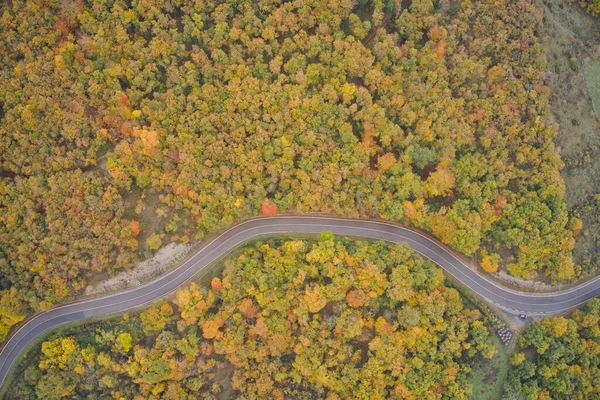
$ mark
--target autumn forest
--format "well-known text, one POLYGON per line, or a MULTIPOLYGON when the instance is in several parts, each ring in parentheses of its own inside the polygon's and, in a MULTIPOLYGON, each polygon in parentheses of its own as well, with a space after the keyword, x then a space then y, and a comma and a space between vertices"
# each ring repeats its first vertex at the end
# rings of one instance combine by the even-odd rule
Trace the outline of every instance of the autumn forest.
MULTIPOLYGON (((128 269, 168 243, 195 243, 243 219, 260 215, 317 212, 345 217, 380 218, 423 230, 475 263, 487 274, 503 273, 519 282, 542 281, 547 285, 567 284, 594 273, 594 265, 577 263, 572 254, 583 223, 567 207, 560 154, 555 142, 558 128, 549 111, 548 62, 542 34, 543 13, 536 2, 524 0, 295 0, 282 2, 270 0, 10 0, 0 5, 0 342, 6 338, 11 328, 32 314, 77 298, 91 282, 128 269)), ((489 318, 446 280, 441 270, 406 247, 352 240, 324 233, 318 239, 272 240, 250 244, 226 261, 211 283, 192 283, 153 307, 82 331, 74 328, 45 339, 9 393, 15 398, 98 398, 131 399, 259 398, 466 399, 473 393, 467 378, 477 360, 494 357, 489 318)), ((598 397, 599 307, 596 302, 571 317, 530 324, 518 343, 509 377, 513 399, 598 397)), ((581 3, 593 16, 600 11, 596 0, 581 3)))
POLYGON ((175 399, 214 398, 219 395, 238 393, 244 398, 323 398, 336 399, 435 398, 437 393, 464 399, 467 390, 466 375, 475 356, 493 357, 495 351, 479 310, 464 309, 458 291, 444 286, 442 271, 401 246, 391 248, 382 243, 370 244, 336 239, 330 234, 322 234, 316 243, 293 241, 258 243, 227 262, 221 278, 214 277, 209 287, 194 284, 178 291, 173 301, 159 303, 135 317, 126 316, 108 329, 99 329, 84 335, 59 337, 43 343, 39 361, 24 372, 24 381, 14 395, 19 398, 64 398, 77 393, 84 398, 163 398, 175 399))

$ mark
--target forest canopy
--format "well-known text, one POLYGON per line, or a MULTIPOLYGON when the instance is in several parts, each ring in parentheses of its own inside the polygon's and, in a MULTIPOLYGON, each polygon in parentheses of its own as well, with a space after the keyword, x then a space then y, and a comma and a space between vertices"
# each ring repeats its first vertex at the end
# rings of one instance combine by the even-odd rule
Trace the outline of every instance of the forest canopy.
POLYGON ((519 339, 520 351, 514 354, 511 361, 513 366, 505 385, 505 399, 591 399, 600 397, 600 299, 597 298, 584 305, 581 309, 576 311, 568 318, 562 316, 549 318, 528 327, 519 339))
POLYGON ((193 284, 179 290, 171 301, 158 303, 139 314, 107 322, 95 329, 81 328, 76 335, 65 333, 53 336, 43 342, 35 357, 29 359, 23 375, 11 388, 10 396, 21 399, 39 398, 192 399, 240 398, 355 399, 466 399, 471 389, 465 378, 478 357, 491 358, 496 351, 479 310, 464 307, 459 292, 445 285, 442 271, 404 246, 337 239, 325 232, 317 241, 293 240, 258 242, 226 260, 224 271, 209 284, 193 284))
POLYGON ((539 39, 540 13, 529 0, 449 1, 445 0, 275 1, 100 0, 96 1, 14 0, 0 4, 0 338, 29 312, 43 310, 80 292, 97 272, 108 273, 132 264, 147 249, 156 249, 170 240, 193 241, 243 218, 259 214, 265 200, 270 212, 317 211, 346 216, 379 217, 423 228, 464 254, 478 257, 488 272, 503 268, 516 277, 531 279, 543 273, 554 282, 568 281, 582 273, 570 256, 580 221, 569 220, 560 170, 562 164, 553 142, 557 127, 548 122, 548 87, 543 83, 547 64, 539 39), (153 220, 162 221, 153 232, 153 220))
MULTIPOLYGON (((577 3, 582 7, 587 10, 590 14, 594 16, 598 16, 600 13, 600 0, 579 0, 577 3)), ((575 2, 575 0, 568 0, 571 2, 575 2)))

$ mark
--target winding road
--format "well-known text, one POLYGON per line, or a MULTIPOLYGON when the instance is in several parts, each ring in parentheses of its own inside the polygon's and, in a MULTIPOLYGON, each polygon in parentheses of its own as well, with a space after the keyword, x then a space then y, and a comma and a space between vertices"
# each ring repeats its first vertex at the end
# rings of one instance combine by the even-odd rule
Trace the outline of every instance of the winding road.
POLYGON ((0 385, 2 385, 13 363, 32 340, 46 331, 63 323, 120 312, 150 303, 174 291, 188 280, 234 248, 249 241, 265 236, 300 233, 317 234, 328 230, 336 235, 383 240, 391 243, 404 242, 415 251, 431 260, 456 279, 498 307, 510 313, 555 314, 576 306, 600 294, 600 277, 596 278, 570 290, 548 294, 529 294, 505 288, 491 281, 470 268, 449 250, 427 236, 396 224, 379 221, 315 216, 283 216, 250 219, 232 226, 211 240, 182 265, 148 284, 122 292, 56 307, 33 317, 17 330, 4 345, 0 353, 0 385))

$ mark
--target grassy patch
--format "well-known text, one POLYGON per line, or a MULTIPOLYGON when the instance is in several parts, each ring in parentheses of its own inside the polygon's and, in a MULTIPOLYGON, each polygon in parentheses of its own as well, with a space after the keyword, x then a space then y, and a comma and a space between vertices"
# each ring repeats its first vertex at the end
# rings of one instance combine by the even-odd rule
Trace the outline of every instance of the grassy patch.
POLYGON ((584 70, 586 81, 592 101, 593 106, 597 116, 600 120, 600 60, 594 60, 585 63, 584 70))
POLYGON ((469 382, 473 388, 472 399, 483 400, 496 400, 501 398, 503 385, 509 369, 509 360, 510 352, 508 348, 502 344, 496 334, 492 334, 491 339, 498 352, 491 360, 481 358, 474 366, 472 371, 469 375, 469 382))
POLYGON ((550 87, 550 104, 551 112, 550 121, 558 123, 559 127, 558 135, 555 141, 565 164, 562 174, 566 187, 565 199, 572 214, 584 220, 584 227, 576 240, 575 261, 581 266, 584 273, 595 273, 600 262, 598 240, 600 236, 600 220, 593 217, 594 211, 584 210, 590 205, 590 201, 600 190, 600 163, 594 161, 600 159, 600 123, 597 114, 600 110, 600 61, 593 62, 587 61, 597 59, 597 38, 600 33, 600 20, 592 17, 576 4, 568 4, 563 0, 538 0, 538 4, 544 15, 542 30, 549 68, 546 84, 550 87), (594 105, 590 97, 594 97, 594 105))

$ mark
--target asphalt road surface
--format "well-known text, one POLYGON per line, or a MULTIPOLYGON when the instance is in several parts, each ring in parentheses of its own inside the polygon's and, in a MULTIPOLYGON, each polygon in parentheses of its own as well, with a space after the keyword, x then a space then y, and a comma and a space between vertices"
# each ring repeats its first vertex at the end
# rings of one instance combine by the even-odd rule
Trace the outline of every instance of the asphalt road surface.
POLYGON ((456 279, 498 307, 513 314, 555 314, 580 304, 600 294, 600 278, 593 279, 571 290, 546 294, 529 294, 504 288, 482 276, 470 268, 451 252, 426 236, 401 226, 380 221, 345 219, 316 216, 279 216, 250 219, 231 227, 214 238, 182 265, 150 283, 115 294, 56 307, 35 316, 18 329, 5 344, 0 353, 0 385, 2 384, 12 365, 26 346, 35 338, 46 331, 63 323, 120 312, 150 303, 174 291, 188 280, 234 248, 253 239, 280 234, 308 233, 316 234, 326 231, 339 235, 383 240, 389 242, 404 242, 414 250, 432 261, 456 279))

